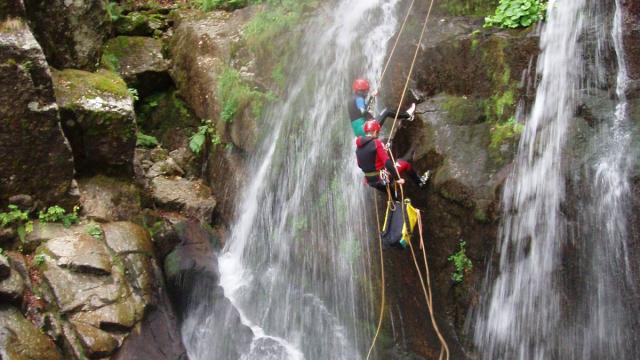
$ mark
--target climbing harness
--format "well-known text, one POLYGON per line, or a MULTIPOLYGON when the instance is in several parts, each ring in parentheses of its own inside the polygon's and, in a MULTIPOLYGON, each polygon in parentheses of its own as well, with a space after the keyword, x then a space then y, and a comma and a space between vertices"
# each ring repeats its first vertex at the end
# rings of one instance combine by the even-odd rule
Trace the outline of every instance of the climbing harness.
MULTIPOLYGON (((441 344, 439 360, 449 360, 450 352, 447 344, 435 320, 429 270, 423 236, 421 212, 411 206, 413 210, 413 223, 409 214, 408 218, 409 224, 407 229, 403 225, 402 238, 411 251, 412 258, 418 274, 427 305, 432 325, 441 344), (416 221, 419 229, 420 241, 419 246, 422 251, 425 269, 426 284, 421 270, 410 238, 416 221)), ((378 231, 382 284, 382 294, 381 305, 377 329, 368 352, 366 359, 369 360, 379 334, 384 316, 385 296, 385 281, 383 251, 383 234, 380 224, 377 197, 375 202, 378 231)), ((407 220, 405 217, 408 212, 407 207, 411 205, 405 200, 403 186, 394 181, 394 188, 396 192, 399 187, 402 200, 399 207, 392 199, 390 186, 387 182, 387 214, 385 218, 385 228, 390 220, 388 216, 389 212, 400 210, 403 222, 407 220)), ((435 0, 431 0, 422 29, 402 93, 398 108, 402 106, 418 55, 435 0)), ((412 1, 384 68, 380 80, 381 84, 385 75, 414 4, 415 0, 412 1)), ((385 148, 394 164, 396 163, 391 147, 392 141, 395 134, 399 111, 396 112, 389 137, 385 148)), ((400 179, 398 168, 394 166, 396 173, 400 179)))

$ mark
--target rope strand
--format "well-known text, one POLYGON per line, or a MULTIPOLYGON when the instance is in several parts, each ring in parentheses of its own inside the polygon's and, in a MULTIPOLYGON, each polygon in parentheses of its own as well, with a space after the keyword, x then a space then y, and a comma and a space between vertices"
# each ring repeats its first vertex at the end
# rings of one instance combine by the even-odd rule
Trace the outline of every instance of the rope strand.
POLYGON ((376 216, 378 231, 379 246, 379 250, 381 273, 381 302, 379 318, 377 328, 366 358, 366 360, 369 360, 373 350, 381 329, 384 316, 384 311, 386 299, 385 288, 385 282, 384 263, 382 243, 381 230, 379 214, 378 207, 377 197, 375 193, 373 193, 376 212, 376 216))

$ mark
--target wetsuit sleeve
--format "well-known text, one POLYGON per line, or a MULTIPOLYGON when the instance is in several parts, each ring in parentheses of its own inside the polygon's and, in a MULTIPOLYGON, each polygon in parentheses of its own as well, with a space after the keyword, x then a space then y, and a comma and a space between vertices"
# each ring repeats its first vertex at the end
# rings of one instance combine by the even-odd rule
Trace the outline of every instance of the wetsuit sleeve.
POLYGON ((384 168, 386 166, 387 160, 389 160, 388 154, 387 153, 382 142, 378 139, 375 140, 376 148, 376 170, 380 170, 384 168))
POLYGON ((361 113, 364 114, 366 113, 367 106, 366 102, 364 98, 358 96, 356 99, 356 106, 361 113))

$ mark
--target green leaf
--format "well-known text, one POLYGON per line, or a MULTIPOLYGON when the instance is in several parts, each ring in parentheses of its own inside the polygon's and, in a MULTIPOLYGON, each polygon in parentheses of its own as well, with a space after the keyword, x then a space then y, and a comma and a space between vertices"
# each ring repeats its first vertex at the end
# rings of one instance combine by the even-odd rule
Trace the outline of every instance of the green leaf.
POLYGON ((200 153, 204 144, 205 140, 206 137, 204 133, 200 131, 196 133, 190 138, 189 147, 193 153, 197 154, 201 154, 200 153))

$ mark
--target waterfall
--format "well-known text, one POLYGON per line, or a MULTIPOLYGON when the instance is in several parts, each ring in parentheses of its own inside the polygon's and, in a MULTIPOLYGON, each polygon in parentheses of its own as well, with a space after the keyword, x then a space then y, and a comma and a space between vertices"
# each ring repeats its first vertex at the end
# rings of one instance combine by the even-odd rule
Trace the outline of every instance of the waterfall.
POLYGON ((538 84, 535 101, 521 138, 513 171, 505 184, 502 202, 503 217, 501 223, 497 248, 499 259, 498 269, 488 271, 484 298, 478 310, 474 331, 474 339, 483 359, 636 359, 639 355, 633 341, 638 318, 634 298, 633 274, 628 251, 629 236, 627 226, 631 194, 629 180, 633 156, 629 151, 631 136, 625 95, 626 67, 622 46, 620 1, 572 0, 551 0, 548 6, 547 18, 541 33, 541 51, 537 67, 538 84), (590 107, 593 125, 576 117, 581 105, 590 107), (614 77, 616 101, 609 99, 607 78, 611 72, 618 72, 614 77))
MULTIPOLYGON (((219 259, 221 282, 225 295, 241 314, 242 322, 254 331, 251 353, 242 355, 242 360, 361 359, 371 337, 373 305, 369 280, 372 275, 369 263, 372 217, 367 209, 370 203, 355 161, 353 139, 346 112, 346 102, 350 97, 350 83, 358 75, 371 79, 373 89, 384 63, 388 42, 396 29, 396 0, 340 0, 331 9, 306 23, 304 39, 295 63, 290 65, 288 89, 282 100, 269 108, 260 122, 264 136, 260 150, 251 155, 249 168, 250 180, 238 197, 237 217, 219 259)), ((224 322, 224 314, 208 314, 201 318, 188 319, 183 327, 183 336, 191 339, 187 345, 191 360, 226 360, 231 358, 221 341, 211 341, 212 336, 233 338, 233 334, 211 334, 201 330, 214 318, 224 322)))

